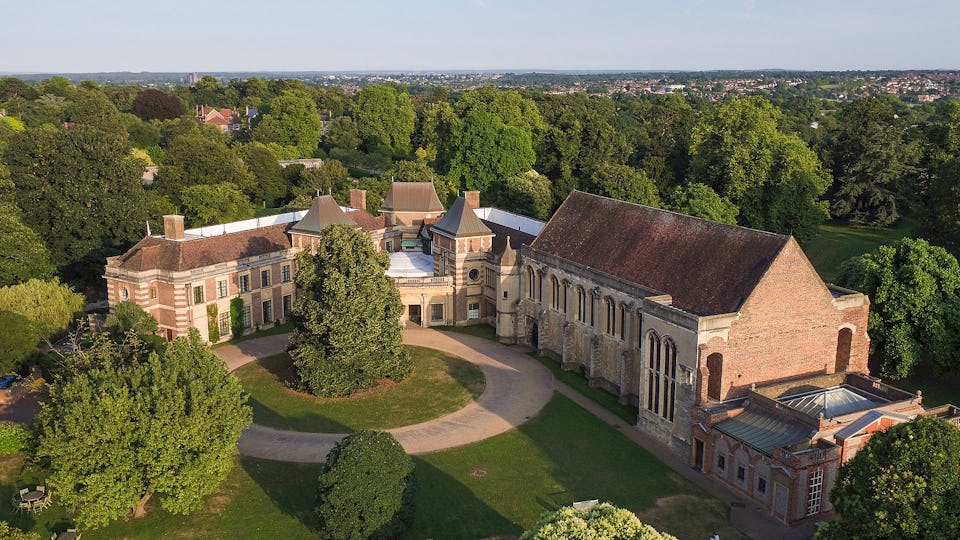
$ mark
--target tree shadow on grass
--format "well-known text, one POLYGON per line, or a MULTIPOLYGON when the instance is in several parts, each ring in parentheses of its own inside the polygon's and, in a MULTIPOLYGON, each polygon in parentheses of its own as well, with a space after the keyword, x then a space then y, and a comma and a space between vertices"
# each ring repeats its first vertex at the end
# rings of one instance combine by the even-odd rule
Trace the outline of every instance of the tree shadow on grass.
POLYGON ((453 477, 419 457, 413 456, 419 487, 416 496, 415 517, 410 529, 404 537, 412 539, 425 538, 464 539, 496 537, 501 536, 512 537, 521 533, 519 527, 475 496, 473 492, 453 477))
POLYGON ((315 512, 317 493, 317 480, 322 464, 297 464, 250 458, 242 458, 239 463, 245 471, 264 492, 281 512, 294 518, 312 530, 317 530, 319 523, 315 512))

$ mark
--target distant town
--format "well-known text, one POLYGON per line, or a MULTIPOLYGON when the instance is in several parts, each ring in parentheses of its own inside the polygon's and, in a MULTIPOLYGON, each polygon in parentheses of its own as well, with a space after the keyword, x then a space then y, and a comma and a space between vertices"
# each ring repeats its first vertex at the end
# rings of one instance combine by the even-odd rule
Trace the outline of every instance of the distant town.
POLYGON ((196 83, 202 75, 210 75, 224 83, 254 77, 270 79, 296 79, 308 85, 342 88, 349 95, 368 85, 392 83, 410 87, 441 87, 459 90, 469 90, 491 84, 503 89, 527 89, 553 94, 567 94, 581 92, 593 95, 677 93, 713 101, 729 95, 771 94, 786 91, 840 102, 884 94, 899 96, 903 101, 917 103, 934 101, 946 97, 960 97, 960 71, 872 71, 816 72, 781 70, 758 71, 641 72, 592 73, 562 72, 472 72, 448 71, 426 72, 209 72, 175 73, 146 72, 0 74, 15 76, 29 82, 37 82, 55 75, 65 76, 75 83, 88 80, 108 85, 131 85, 169 89, 179 85, 196 83))

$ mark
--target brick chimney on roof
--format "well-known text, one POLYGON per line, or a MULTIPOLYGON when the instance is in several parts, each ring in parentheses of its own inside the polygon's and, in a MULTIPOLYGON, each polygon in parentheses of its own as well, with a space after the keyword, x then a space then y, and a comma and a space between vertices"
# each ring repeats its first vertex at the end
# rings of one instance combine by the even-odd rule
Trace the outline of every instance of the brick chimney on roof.
POLYGON ((163 215, 164 229, 164 238, 172 240, 183 240, 185 236, 184 233, 184 216, 178 215, 163 215))
POLYGON ((356 189, 350 189, 350 206, 357 209, 362 210, 366 210, 366 190, 356 189))
POLYGON ((463 196, 464 196, 466 206, 472 209, 476 209, 480 207, 480 191, 465 191, 463 196))

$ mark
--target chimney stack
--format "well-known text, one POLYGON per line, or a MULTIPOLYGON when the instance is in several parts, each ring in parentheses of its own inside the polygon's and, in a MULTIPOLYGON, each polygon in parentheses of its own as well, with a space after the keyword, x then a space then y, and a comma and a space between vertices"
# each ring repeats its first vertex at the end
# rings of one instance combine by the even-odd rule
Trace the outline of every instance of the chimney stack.
POLYGON ((183 240, 185 236, 184 233, 184 216, 178 215, 163 215, 164 229, 164 238, 171 240, 183 240))
POLYGON ((472 209, 476 209, 480 207, 480 191, 465 191, 464 193, 465 205, 472 209))
POLYGON ((366 210, 366 190, 356 189, 350 189, 350 207, 361 210, 366 210))

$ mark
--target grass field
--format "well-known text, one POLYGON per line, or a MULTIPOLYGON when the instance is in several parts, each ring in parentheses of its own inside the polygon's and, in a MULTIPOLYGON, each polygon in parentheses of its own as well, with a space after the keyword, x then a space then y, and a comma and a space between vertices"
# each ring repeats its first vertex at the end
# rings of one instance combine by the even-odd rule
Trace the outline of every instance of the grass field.
POLYGON ((834 281, 838 274, 841 264, 848 259, 874 250, 881 245, 892 243, 912 233, 914 224, 905 222, 894 228, 882 228, 858 227, 836 224, 827 224, 820 226, 820 234, 812 240, 805 242, 802 246, 806 254, 823 279, 828 282, 834 281))
POLYGON ((590 387, 586 378, 576 372, 561 369, 560 363, 550 358, 531 353, 535 358, 552 371, 556 379, 566 384, 615 414, 631 425, 635 425, 637 421, 637 409, 627 405, 620 404, 616 396, 599 388, 590 387))
MULTIPOLYGON (((556 395, 539 416, 515 430, 466 447, 415 457, 419 484, 415 522, 408 538, 452 539, 515 535, 534 524, 541 513, 578 500, 596 498, 635 510, 643 521, 684 539, 706 539, 714 529, 726 540, 743 538, 728 522, 728 508, 677 475, 650 454, 566 398, 556 395)), ((82 531, 84 539, 224 538, 314 538, 317 525, 313 513, 318 465, 299 465, 240 457, 224 484, 204 502, 203 509, 189 516, 174 516, 162 510, 154 498, 149 517, 131 522, 119 521, 102 530, 82 531)), ((40 514, 15 516, 7 504, 0 505, 0 518, 21 528, 36 530, 44 538, 71 525, 68 514, 54 499, 54 506, 40 514)), ((43 480, 42 470, 22 469, 23 458, 17 455, 0 458, 0 496, 9 499, 15 488, 43 480)))
POLYGON ((290 357, 285 354, 267 358, 240 368, 235 373, 250 396, 255 422, 277 428, 313 432, 347 432, 362 429, 384 429, 414 424, 456 411, 469 403, 482 393, 484 382, 483 374, 477 367, 463 360, 434 350, 416 347, 407 347, 415 366, 413 374, 400 383, 388 383, 350 398, 318 398, 307 393, 297 392, 287 386, 294 378, 290 357))

